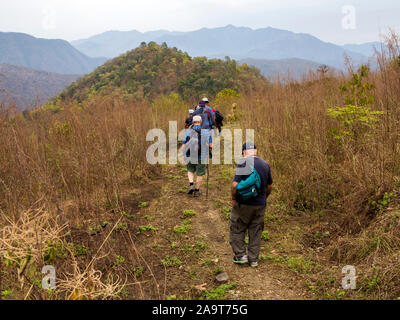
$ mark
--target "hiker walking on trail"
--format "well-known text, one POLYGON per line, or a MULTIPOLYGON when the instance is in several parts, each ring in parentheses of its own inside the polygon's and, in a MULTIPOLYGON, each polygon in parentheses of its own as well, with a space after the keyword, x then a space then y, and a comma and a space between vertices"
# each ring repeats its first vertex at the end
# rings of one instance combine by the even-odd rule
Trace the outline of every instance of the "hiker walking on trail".
POLYGON ((211 133, 212 128, 216 126, 215 114, 212 109, 206 104, 210 104, 209 103, 207 98, 205 98, 199 102, 199 107, 193 114, 193 116, 201 116, 202 120, 202 129, 207 130, 206 134, 207 133, 211 133))
POLYGON ((235 255, 232 261, 236 264, 245 264, 249 263, 251 267, 257 267, 261 244, 261 238, 264 227, 264 218, 266 211, 267 199, 271 192, 273 182, 270 168, 267 162, 257 156, 257 149, 254 143, 248 143, 244 144, 242 149, 244 158, 238 164, 232 187, 232 193, 233 207, 230 222, 230 243, 235 255), (248 246, 248 256, 246 252, 245 236, 247 230, 248 232, 249 241, 248 246))
POLYGON ((183 149, 186 154, 186 160, 188 173, 188 177, 190 185, 188 194, 198 198, 201 195, 200 190, 205 174, 206 174, 209 157, 210 149, 212 149, 212 137, 208 134, 206 130, 202 129, 202 120, 201 116, 193 116, 193 124, 186 133, 183 141, 184 149, 183 149), (197 174, 196 185, 194 183, 194 175, 197 174))

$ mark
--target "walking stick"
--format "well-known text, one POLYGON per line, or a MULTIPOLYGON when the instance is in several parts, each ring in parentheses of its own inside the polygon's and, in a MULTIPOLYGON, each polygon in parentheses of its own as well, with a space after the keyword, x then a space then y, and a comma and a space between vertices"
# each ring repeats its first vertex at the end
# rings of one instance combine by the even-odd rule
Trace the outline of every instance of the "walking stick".
POLYGON ((209 164, 207 164, 207 185, 206 198, 208 201, 209 189, 209 164))

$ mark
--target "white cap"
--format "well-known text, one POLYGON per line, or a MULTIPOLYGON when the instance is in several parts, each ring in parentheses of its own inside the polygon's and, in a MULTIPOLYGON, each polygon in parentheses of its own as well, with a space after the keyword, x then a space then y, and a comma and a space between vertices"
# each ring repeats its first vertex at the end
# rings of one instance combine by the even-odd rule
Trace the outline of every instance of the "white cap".
POLYGON ((207 102, 209 102, 208 98, 206 97, 202 99, 202 101, 207 102))
POLYGON ((202 122, 202 117, 200 116, 194 116, 193 119, 193 123, 198 123, 202 122))
POLYGON ((193 114, 194 112, 193 108, 192 110, 191 108, 189 111, 189 114, 193 114))

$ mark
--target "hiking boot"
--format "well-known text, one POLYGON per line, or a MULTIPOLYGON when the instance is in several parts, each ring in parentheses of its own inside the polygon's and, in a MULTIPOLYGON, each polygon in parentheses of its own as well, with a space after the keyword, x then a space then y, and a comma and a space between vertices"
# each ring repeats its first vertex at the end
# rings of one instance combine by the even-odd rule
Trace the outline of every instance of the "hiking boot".
POLYGON ((233 263, 238 264, 242 264, 240 265, 247 264, 248 262, 248 257, 246 254, 245 256, 239 257, 235 256, 233 259, 233 263))
POLYGON ((258 262, 256 261, 251 262, 249 263, 252 268, 257 268, 258 266, 258 262))
POLYGON ((201 193, 200 190, 194 190, 194 194, 193 192, 194 197, 200 197, 201 193))
POLYGON ((189 195, 193 195, 193 194, 195 190, 195 188, 192 184, 192 187, 191 185, 187 194, 189 195))

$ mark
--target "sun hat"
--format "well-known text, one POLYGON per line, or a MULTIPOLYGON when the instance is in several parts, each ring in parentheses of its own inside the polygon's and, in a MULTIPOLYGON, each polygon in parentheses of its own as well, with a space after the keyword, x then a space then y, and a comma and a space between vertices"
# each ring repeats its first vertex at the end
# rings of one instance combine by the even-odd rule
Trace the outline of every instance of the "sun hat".
POLYGON ((193 123, 198 123, 202 122, 202 117, 200 116, 194 116, 193 119, 193 123))

